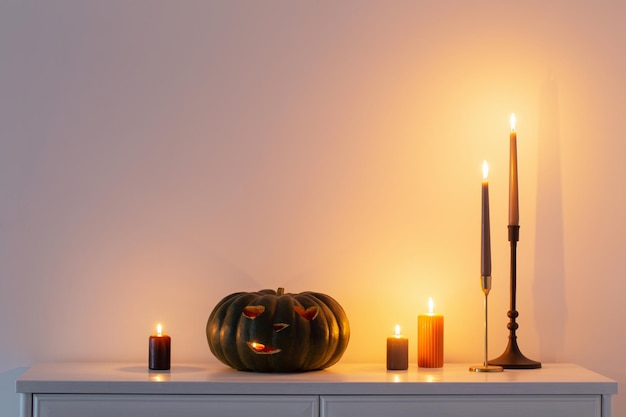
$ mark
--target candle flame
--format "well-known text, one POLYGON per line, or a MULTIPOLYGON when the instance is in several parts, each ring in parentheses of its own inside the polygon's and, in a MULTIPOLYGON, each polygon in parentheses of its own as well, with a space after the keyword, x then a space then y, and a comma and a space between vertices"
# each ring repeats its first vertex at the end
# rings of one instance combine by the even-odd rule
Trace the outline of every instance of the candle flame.
POLYGON ((265 345, 256 342, 252 342, 250 345, 253 349, 260 352, 261 350, 262 352, 265 347, 265 345))
POLYGON ((511 114, 510 119, 510 121, 511 131, 514 132, 516 128, 516 118, 515 114, 511 114))
POLYGON ((398 337, 400 336, 400 327, 401 326, 397 325, 395 327, 395 336, 398 337))
POLYGON ((482 169, 483 173, 483 180, 485 180, 486 182, 488 175, 488 165, 486 161, 483 161, 482 169))
POLYGON ((429 314, 433 314, 434 307, 434 303, 432 297, 429 297, 428 303, 429 309, 429 314))
POLYGON ((159 324, 157 324, 157 336, 161 337, 162 335, 162 326, 159 322, 159 324))

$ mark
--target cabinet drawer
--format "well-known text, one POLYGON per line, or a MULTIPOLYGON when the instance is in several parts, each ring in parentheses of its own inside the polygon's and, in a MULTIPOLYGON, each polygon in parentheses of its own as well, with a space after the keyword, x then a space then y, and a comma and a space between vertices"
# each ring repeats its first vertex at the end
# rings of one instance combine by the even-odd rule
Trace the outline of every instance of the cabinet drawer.
POLYGON ((138 417, 146 416, 155 417, 253 417, 317 417, 319 413, 319 396, 264 396, 232 395, 222 396, 214 395, 102 395, 68 394, 35 394, 33 398, 33 416, 38 417, 138 417))
POLYGON ((389 417, 530 417, 600 417, 601 409, 601 396, 589 395, 504 395, 500 396, 482 395, 467 396, 463 395, 453 396, 441 395, 436 396, 321 396, 321 417, 378 417, 382 416, 389 417))

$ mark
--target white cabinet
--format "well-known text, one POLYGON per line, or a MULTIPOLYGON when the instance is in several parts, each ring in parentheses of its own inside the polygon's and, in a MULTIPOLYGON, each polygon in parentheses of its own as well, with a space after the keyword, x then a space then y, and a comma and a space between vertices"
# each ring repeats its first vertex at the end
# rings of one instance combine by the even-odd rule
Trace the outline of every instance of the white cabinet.
POLYGON ((611 417, 611 396, 617 393, 617 382, 591 371, 572 364, 545 364, 538 370, 506 370, 501 373, 471 373, 464 364, 446 364, 443 368, 425 369, 414 366, 406 371, 386 371, 384 364, 338 364, 326 370, 306 373, 278 374, 239 372, 218 364, 175 364, 169 372, 149 372, 146 364, 112 363, 43 363, 35 365, 17 380, 16 387, 22 398, 22 417, 124 417, 129 416, 174 417, 355 417, 473 417, 611 417))
POLYGON ((491 396, 442 395, 421 397, 407 396, 357 396, 321 397, 321 416, 326 417, 465 417, 475 416, 480 417, 527 417, 531 416, 590 417, 600 417, 601 409, 600 398, 596 396, 513 395, 491 396))
POLYGON ((33 415, 43 417, 85 417, 89 416, 108 417, 136 417, 140 416, 163 417, 236 417, 242 416, 267 417, 318 417, 318 396, 288 396, 276 401, 276 397, 268 396, 226 396, 186 395, 127 395, 117 394, 113 395, 99 394, 35 394, 33 400, 33 415))

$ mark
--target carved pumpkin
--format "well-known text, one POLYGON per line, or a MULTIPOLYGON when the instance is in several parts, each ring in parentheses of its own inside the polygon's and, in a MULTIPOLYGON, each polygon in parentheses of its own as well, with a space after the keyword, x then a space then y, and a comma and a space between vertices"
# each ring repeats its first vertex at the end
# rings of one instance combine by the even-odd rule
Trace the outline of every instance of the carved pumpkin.
POLYGON ((213 310, 208 320, 206 330, 208 342, 211 351, 222 363, 239 370, 265 372, 296 372, 323 369, 336 363, 344 353, 349 340, 349 325, 347 317, 341 306, 331 297, 322 293, 306 292, 295 294, 285 294, 284 289, 279 288, 277 292, 270 290, 264 290, 257 292, 242 292, 231 294, 220 301, 213 310))

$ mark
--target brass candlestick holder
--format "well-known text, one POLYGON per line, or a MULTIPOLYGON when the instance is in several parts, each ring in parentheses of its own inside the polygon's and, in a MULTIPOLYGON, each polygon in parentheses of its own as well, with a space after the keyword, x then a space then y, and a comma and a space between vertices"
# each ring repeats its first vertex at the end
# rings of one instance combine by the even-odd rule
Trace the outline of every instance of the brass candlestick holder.
POLYGON ((485 312, 484 325, 485 329, 484 334, 485 339, 484 342, 485 343, 484 350, 484 360, 483 365, 476 366, 472 366, 468 369, 472 372, 503 372, 503 366, 493 365, 488 364, 488 295, 490 291, 492 278, 491 276, 481 276, 481 284, 482 290, 484 294, 484 308, 485 312))
POLYGON ((519 238, 519 225, 509 225, 508 227, 511 252, 510 287, 510 309, 507 314, 510 320, 506 327, 510 330, 508 344, 503 354, 497 358, 489 361, 489 365, 498 365, 508 369, 536 369, 541 368, 541 363, 527 358, 521 352, 518 346, 516 332, 519 326, 515 321, 519 314, 516 308, 516 249, 519 238))

